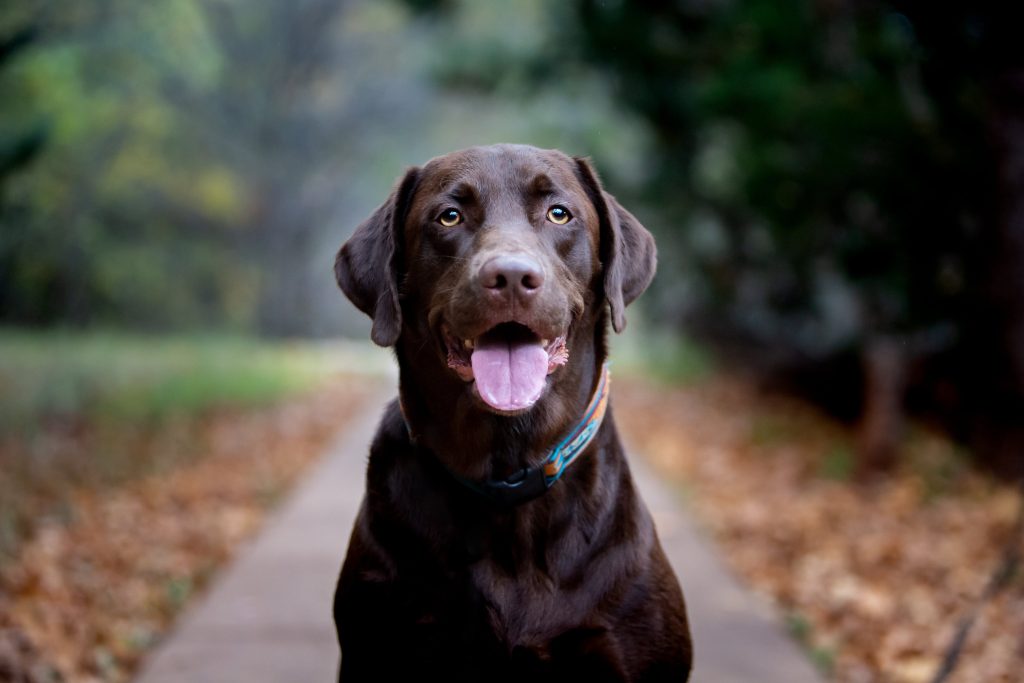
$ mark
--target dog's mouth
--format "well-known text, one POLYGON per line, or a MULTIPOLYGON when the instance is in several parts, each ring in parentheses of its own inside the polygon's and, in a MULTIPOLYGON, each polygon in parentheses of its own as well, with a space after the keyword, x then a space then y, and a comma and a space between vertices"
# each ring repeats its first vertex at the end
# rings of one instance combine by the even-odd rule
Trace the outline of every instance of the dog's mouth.
POLYGON ((477 395, 494 412, 508 414, 520 412, 532 406, 540 397, 545 389, 547 376, 569 360, 565 333, 554 339, 543 339, 527 326, 516 322, 506 322, 495 326, 475 338, 459 339, 445 325, 443 332, 447 353, 447 364, 466 382, 474 381, 477 395))

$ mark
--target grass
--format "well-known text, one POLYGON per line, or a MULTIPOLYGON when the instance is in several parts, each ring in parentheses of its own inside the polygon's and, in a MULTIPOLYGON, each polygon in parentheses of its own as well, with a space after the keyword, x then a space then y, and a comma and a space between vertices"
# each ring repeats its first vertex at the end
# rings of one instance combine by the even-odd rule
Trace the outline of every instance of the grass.
POLYGON ((760 448, 769 448, 799 439, 800 429, 792 420, 781 416, 768 414, 766 415, 755 415, 750 428, 750 438, 752 443, 760 448))
POLYGON ((192 442, 204 415, 215 409, 246 409, 267 405, 345 373, 350 377, 359 374, 380 374, 390 363, 387 354, 356 343, 274 342, 229 335, 149 336, 108 331, 84 332, 40 332, 0 328, 0 560, 9 556, 42 518, 69 519, 74 515, 70 501, 75 490, 109 487, 202 457, 192 442))
POLYGON ((812 645, 813 633, 813 626, 806 616, 797 612, 790 612, 785 615, 785 627, 791 637, 804 649, 814 666, 827 678, 831 678, 835 668, 835 650, 829 647, 812 645))
POLYGON ((693 385, 713 374, 717 368, 710 352, 694 340, 683 335, 645 326, 642 320, 632 320, 622 335, 611 339, 612 345, 611 357, 616 371, 645 377, 663 385, 693 385))
POLYGON ((857 463, 857 458, 852 448, 844 444, 838 444, 826 453, 820 462, 818 472, 820 477, 836 481, 850 481, 854 475, 857 463))
POLYGON ((51 422, 88 421, 158 422, 172 417, 192 415, 220 406, 252 406, 266 404, 292 392, 308 388, 325 377, 325 369, 338 365, 329 347, 312 343, 273 343, 240 336, 212 335, 157 337, 111 332, 33 332, 8 329, 0 331, 0 436, 30 433, 51 422))

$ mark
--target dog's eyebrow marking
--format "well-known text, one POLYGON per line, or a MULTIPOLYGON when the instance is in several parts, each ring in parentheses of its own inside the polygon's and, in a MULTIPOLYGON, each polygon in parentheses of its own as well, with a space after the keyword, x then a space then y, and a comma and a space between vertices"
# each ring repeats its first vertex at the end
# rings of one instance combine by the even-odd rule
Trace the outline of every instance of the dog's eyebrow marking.
POLYGON ((556 190, 555 185, 547 174, 541 173, 534 177, 527 187, 527 192, 533 196, 540 196, 553 194, 556 190))
POLYGON ((448 199, 454 202, 462 204, 472 204, 478 202, 478 193, 475 187, 465 182, 461 182, 448 190, 444 195, 448 199))

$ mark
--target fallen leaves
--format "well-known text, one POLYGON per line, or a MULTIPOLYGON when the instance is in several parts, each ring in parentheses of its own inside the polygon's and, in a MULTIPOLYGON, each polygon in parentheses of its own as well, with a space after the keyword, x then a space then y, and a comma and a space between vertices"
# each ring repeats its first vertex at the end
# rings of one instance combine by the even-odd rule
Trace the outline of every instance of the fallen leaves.
MULTIPOLYGON (((799 402, 762 395, 741 381, 718 380, 686 389, 661 389, 618 380, 614 397, 616 416, 633 445, 649 455, 662 472, 674 477, 734 568, 784 612, 791 630, 818 664, 844 683, 927 683, 934 674, 959 618, 975 604, 1011 532, 1019 504, 1013 490, 976 472, 948 441, 919 429, 906 441, 900 470, 868 486, 849 481, 852 434, 799 402)), ((258 528, 266 510, 291 484, 370 389, 364 385, 339 387, 259 412, 220 413, 149 439, 137 434, 137 448, 192 449, 196 458, 169 457, 163 472, 100 490, 84 488, 69 503, 70 515, 40 520, 31 539, 0 573, 0 679, 34 683, 64 679, 83 682, 126 680, 143 653, 157 641, 172 619, 238 545, 258 528)), ((1024 577, 1018 576, 981 611, 952 680, 959 683, 1019 681, 1024 670, 1024 577)))
MULTIPOLYGON (((721 380, 686 389, 659 389, 623 381, 616 386, 616 416, 634 444, 684 487, 699 518, 716 539, 732 565, 754 588, 773 599, 820 666, 842 682, 926 683, 934 676, 959 617, 969 610, 987 582, 1013 527, 1019 502, 1013 489, 972 470, 949 441, 919 429, 906 440, 900 470, 872 484, 857 484, 845 478, 851 468, 835 464, 851 457, 852 434, 798 401, 762 395, 741 381, 721 380)), ((1024 665, 1024 578, 1018 576, 1008 588, 985 606, 969 638, 952 681, 960 683, 1020 681, 1024 665)))
POLYGON ((17 558, 0 569, 0 679, 31 682, 61 680, 89 682, 126 680, 146 650, 156 642, 178 612, 245 538, 257 530, 269 507, 288 489, 303 468, 317 457, 373 387, 365 380, 343 382, 277 406, 253 411, 222 411, 174 428, 174 439, 163 433, 132 440, 135 448, 189 449, 196 457, 170 457, 167 470, 110 488, 77 490, 67 502, 71 521, 55 515, 39 521, 30 540, 19 548, 17 558))

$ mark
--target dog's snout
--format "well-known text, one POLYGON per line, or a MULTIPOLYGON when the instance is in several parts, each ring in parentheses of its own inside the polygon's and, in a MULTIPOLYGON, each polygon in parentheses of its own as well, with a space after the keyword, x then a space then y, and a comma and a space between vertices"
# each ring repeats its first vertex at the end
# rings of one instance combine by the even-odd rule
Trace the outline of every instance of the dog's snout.
POLYGON ((478 275, 479 286, 490 294, 504 297, 513 296, 522 299, 528 298, 543 286, 544 279, 543 270, 534 259, 524 254, 503 254, 491 258, 483 264, 478 275))

